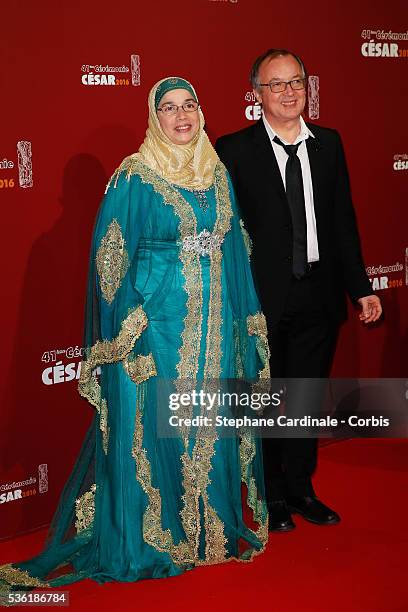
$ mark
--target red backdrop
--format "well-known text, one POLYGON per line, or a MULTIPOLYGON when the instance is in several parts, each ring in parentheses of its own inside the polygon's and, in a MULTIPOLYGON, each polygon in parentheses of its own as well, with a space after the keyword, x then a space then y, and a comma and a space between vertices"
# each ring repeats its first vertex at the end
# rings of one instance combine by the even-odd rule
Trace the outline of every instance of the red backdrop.
POLYGON ((0 492, 0 538, 14 535, 48 522, 92 416, 91 408, 76 394, 76 377, 82 338, 83 311, 88 253, 93 221, 108 178, 122 159, 139 148, 147 126, 147 93, 155 81, 169 75, 180 75, 192 81, 199 94, 211 139, 249 124, 253 113, 248 74, 253 59, 270 46, 288 48, 301 55, 320 88, 311 109, 317 123, 339 129, 345 145, 367 267, 384 303, 386 321, 371 330, 362 327, 353 311, 340 336, 333 375, 349 377, 397 377, 406 375, 408 279, 406 190, 408 174, 408 125, 405 117, 408 100, 408 20, 406 0, 376 3, 360 0, 347 9, 342 1, 285 4, 261 0, 189 0, 141 2, 123 0, 120 4, 73 0, 66 2, 24 0, 2 4, 0 81, 1 87, 0 191, 2 214, 2 389, 0 492))

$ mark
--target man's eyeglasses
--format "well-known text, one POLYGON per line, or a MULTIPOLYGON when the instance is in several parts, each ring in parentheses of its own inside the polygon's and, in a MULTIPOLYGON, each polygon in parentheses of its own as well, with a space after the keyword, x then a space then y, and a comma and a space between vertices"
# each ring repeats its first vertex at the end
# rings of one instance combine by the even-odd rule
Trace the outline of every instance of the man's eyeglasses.
POLYGON ((197 110, 199 106, 198 102, 190 100, 181 105, 169 104, 165 104, 160 108, 156 110, 162 112, 165 116, 169 116, 177 114, 179 108, 182 108, 186 113, 198 111, 197 110))
POLYGON ((258 86, 263 87, 269 87, 272 93, 280 93, 286 91, 289 84, 292 90, 301 90, 305 88, 306 77, 302 78, 293 79, 289 81, 273 81, 269 83, 259 83, 258 86))

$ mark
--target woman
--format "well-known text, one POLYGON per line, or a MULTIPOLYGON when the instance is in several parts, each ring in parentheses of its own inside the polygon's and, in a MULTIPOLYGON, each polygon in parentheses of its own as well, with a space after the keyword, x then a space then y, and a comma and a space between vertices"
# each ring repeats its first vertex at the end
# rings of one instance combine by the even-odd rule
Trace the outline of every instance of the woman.
MULTIPOLYGON (((159 381, 174 381, 177 392, 219 379, 268 377, 268 355, 265 320, 261 314, 250 272, 248 242, 238 215, 229 177, 204 131, 204 120, 193 86, 182 78, 173 77, 158 81, 149 94, 149 125, 144 142, 137 153, 124 160, 111 179, 96 222, 91 253, 85 332, 86 355, 82 364, 79 391, 97 410, 76 465, 62 495, 44 551, 33 560, 0 568, 4 588, 59 586, 87 577, 99 582, 173 576, 198 565, 224 562, 231 558, 247 560, 265 547, 268 531, 260 447, 248 433, 230 440, 198 428, 193 438, 187 426, 178 428, 176 437, 160 436, 158 414, 163 421, 169 416, 169 405, 160 397, 159 381), (245 526, 242 501, 249 507, 256 529, 245 526), (242 500, 241 480, 248 486, 242 500)), ((189 405, 183 412, 191 415, 194 407, 189 405)))

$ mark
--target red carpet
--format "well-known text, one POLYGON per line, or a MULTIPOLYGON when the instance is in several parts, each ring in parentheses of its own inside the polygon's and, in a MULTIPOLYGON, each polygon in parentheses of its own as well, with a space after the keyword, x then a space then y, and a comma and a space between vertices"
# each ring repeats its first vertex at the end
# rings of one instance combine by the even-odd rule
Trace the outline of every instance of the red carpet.
MULTIPOLYGON (((408 608, 407 552, 408 546, 407 510, 408 506, 408 442, 400 440, 352 440, 321 448, 319 470, 315 480, 317 493, 341 514, 343 520, 339 526, 321 527, 308 524, 299 517, 294 517, 298 528, 291 533, 271 534, 267 551, 250 563, 228 563, 224 565, 198 568, 179 577, 160 580, 150 580, 132 584, 109 584, 101 586, 89 580, 70 586, 70 610, 105 610, 124 611, 165 610, 171 612, 222 610, 290 612, 406 612, 408 608)), ((45 532, 37 532, 0 545, 0 563, 32 556, 40 547, 45 532)))

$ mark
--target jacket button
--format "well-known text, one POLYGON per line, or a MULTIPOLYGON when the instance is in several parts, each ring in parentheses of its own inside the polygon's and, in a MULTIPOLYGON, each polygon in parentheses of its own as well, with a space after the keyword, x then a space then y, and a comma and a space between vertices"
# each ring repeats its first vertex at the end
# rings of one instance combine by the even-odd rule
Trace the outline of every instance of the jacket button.
POLYGON ((293 259, 292 258, 291 256, 287 256, 286 258, 285 256, 285 261, 289 262, 293 259))

